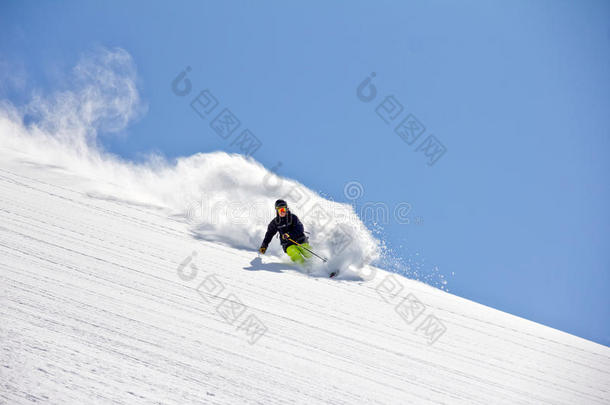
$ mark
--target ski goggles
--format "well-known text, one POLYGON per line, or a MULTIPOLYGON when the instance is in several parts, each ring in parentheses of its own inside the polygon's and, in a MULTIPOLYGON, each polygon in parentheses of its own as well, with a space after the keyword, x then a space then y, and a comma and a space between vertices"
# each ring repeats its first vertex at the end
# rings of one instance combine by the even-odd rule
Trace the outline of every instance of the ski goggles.
POLYGON ((277 212, 280 213, 286 213, 286 207, 280 207, 276 208, 277 212))

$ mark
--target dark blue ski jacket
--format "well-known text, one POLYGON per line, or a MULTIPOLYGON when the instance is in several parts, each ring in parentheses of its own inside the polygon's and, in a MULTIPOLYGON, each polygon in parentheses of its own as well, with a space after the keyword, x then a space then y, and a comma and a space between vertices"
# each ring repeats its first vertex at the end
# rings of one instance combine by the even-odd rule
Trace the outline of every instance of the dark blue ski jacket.
POLYGON ((304 232, 304 226, 296 215, 287 210, 287 215, 282 218, 276 212, 276 217, 270 222, 261 247, 267 248, 273 237, 276 233, 280 234, 280 240, 284 253, 288 247, 294 243, 288 240, 281 239, 281 236, 287 233, 290 235, 290 239, 292 239, 300 244, 308 242, 308 239, 304 232))

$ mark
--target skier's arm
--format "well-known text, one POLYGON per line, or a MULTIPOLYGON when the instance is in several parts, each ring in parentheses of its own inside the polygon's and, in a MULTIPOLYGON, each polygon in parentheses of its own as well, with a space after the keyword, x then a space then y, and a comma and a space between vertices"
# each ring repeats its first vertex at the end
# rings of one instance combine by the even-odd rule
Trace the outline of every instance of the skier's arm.
POLYGON ((271 240, 276 233, 277 232, 277 228, 274 220, 268 226, 268 228, 261 246, 262 247, 266 249, 271 241, 271 240))
POLYGON ((300 237, 300 236, 304 235, 304 227, 302 223, 297 216, 293 214, 292 218, 293 218, 294 221, 293 226, 294 237, 300 237))

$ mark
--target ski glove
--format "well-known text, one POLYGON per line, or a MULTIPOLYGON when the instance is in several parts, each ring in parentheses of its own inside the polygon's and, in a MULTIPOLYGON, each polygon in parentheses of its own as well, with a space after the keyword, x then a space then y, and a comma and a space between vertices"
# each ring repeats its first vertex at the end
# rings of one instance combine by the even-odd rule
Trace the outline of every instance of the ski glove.
POLYGON ((261 254, 265 254, 267 248, 265 247, 261 247, 260 246, 259 251, 261 254))
POLYGON ((286 239, 290 238, 290 235, 287 233, 286 233, 282 235, 282 239, 286 240, 286 239))

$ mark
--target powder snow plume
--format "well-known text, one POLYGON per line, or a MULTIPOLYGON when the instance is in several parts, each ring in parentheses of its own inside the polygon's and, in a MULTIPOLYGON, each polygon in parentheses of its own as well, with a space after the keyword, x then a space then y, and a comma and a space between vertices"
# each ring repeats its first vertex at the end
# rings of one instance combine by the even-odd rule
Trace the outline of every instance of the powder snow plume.
MULTIPOLYGON (((250 157, 222 152, 202 153, 169 161, 160 156, 151 154, 143 163, 130 162, 104 151, 100 141, 100 134, 120 133, 126 129, 129 123, 143 115, 146 109, 138 93, 136 67, 129 53, 122 49, 99 48, 81 57, 73 72, 69 87, 49 94, 35 93, 28 105, 16 106, 7 100, 0 100, 0 147, 4 150, 27 157, 30 161, 68 171, 91 180, 88 184, 90 197, 112 199, 154 207, 186 223, 193 237, 226 244, 238 248, 256 251, 260 245, 268 223, 274 217, 273 202, 279 198, 286 199, 292 211, 300 217, 310 235, 310 242, 317 252, 331 259, 328 267, 357 270, 379 257, 379 243, 359 219, 350 205, 328 200, 296 181, 278 176, 250 157)), ((275 241, 270 245, 268 256, 282 256, 280 245, 275 241)))

